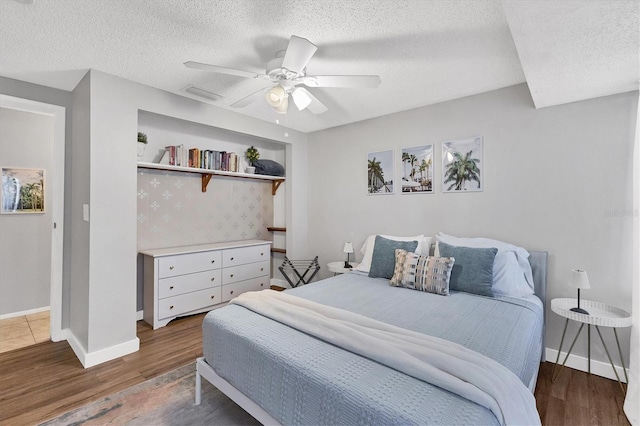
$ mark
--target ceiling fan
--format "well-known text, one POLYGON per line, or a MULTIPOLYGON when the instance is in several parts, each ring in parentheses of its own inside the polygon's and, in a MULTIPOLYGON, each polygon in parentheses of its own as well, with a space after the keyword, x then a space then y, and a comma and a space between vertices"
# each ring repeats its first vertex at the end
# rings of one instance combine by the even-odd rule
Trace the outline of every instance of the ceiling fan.
POLYGON ((232 108, 242 108, 262 98, 266 99, 276 112, 286 114, 290 96, 294 103, 299 110, 307 109, 316 115, 327 111, 327 107, 305 88, 299 86, 303 85, 311 88, 320 87, 355 88, 377 88, 381 82, 380 76, 374 75, 306 75, 306 66, 316 51, 318 47, 306 39, 292 35, 290 39, 286 50, 278 52, 275 58, 267 63, 265 75, 213 65, 189 61, 184 63, 185 67, 217 73, 268 81, 270 85, 255 92, 232 104, 232 108))

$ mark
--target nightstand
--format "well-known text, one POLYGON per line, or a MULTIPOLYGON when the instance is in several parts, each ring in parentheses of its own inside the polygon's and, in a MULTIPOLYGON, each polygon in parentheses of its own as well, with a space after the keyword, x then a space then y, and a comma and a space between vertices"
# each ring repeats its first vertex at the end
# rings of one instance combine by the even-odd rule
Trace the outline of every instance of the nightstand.
POLYGON ((589 313, 589 315, 571 311, 571 308, 577 307, 577 299, 565 298, 559 298, 551 300, 551 308, 554 313, 566 318, 565 324, 557 357, 553 370, 552 378, 552 382, 555 382, 563 368, 585 324, 588 326, 588 372, 591 373, 590 368, 590 335, 591 325, 594 325, 599 336, 615 375, 623 392, 626 393, 603 338, 599 327, 608 327, 613 329, 624 374, 627 382, 628 380, 626 369, 623 358, 616 329, 631 326, 632 322, 630 313, 616 307, 602 303, 585 300, 581 300, 581 307, 589 313), (562 364, 558 367, 559 359, 569 320, 580 322, 581 324, 562 364))
POLYGON ((348 263, 353 267, 351 268, 344 268, 345 262, 343 261, 340 261, 336 262, 331 262, 327 264, 329 271, 334 273, 334 277, 337 274, 342 274, 350 272, 350 271, 355 268, 360 264, 358 263, 352 262, 348 263))

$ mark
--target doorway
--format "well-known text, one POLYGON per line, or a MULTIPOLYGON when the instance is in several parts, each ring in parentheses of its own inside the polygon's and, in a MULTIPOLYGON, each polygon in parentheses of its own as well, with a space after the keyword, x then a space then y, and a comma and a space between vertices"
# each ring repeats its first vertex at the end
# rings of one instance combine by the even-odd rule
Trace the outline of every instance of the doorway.
MULTIPOLYGON (((44 171, 43 187, 51 189, 46 193, 51 198, 49 203, 45 200, 46 208, 44 213, 20 214, 13 216, 9 214, 0 214, 0 221, 4 221, 5 227, 20 227, 27 229, 37 223, 38 217, 45 217, 42 233, 50 232, 50 243, 45 247, 33 247, 34 256, 40 250, 50 261, 50 271, 43 272, 42 281, 48 282, 49 294, 48 300, 35 302, 41 306, 31 306, 15 303, 8 306, 1 306, 0 319, 11 319, 15 322, 25 321, 34 332, 33 337, 41 340, 46 332, 42 326, 48 311, 49 333, 50 339, 54 341, 64 340, 66 337, 62 329, 63 246, 64 226, 65 121, 66 111, 64 107, 0 94, 0 107, 18 116, 20 112, 48 117, 52 124, 51 128, 52 136, 47 138, 51 143, 48 165, 44 171), (50 246, 50 254, 43 250, 50 246)), ((0 167, 41 168, 37 161, 28 162, 35 151, 24 151, 28 160, 23 163, 17 160, 15 155, 8 155, 18 147, 5 145, 0 147, 0 167)), ((16 281, 15 276, 3 272, 1 285, 7 286, 16 281)), ((11 234, 7 232, 4 239, 11 240, 11 234)), ((16 254, 13 260, 21 258, 16 254)), ((6 245, 12 241, 2 241, 6 245)))

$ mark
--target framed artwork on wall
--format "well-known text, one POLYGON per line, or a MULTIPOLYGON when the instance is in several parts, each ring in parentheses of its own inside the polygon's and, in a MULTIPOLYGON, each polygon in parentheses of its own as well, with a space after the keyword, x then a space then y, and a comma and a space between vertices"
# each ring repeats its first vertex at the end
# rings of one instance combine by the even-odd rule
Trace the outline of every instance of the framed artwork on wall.
POLYGON ((1 167, 2 182, 1 203, 0 213, 5 214, 14 214, 45 213, 44 187, 45 182, 43 169, 32 169, 1 167))
POLYGON ((402 149, 401 164, 402 173, 401 186, 401 190, 403 194, 420 193, 434 193, 433 180, 433 144, 402 149))
POLYGON ((369 195, 388 195, 394 193, 394 159, 393 150, 387 150, 385 151, 381 151, 368 153, 367 176, 368 187, 367 190, 369 195))
POLYGON ((482 172, 483 168, 483 140, 482 136, 476 136, 474 137, 444 142, 442 144, 442 193, 469 192, 478 192, 484 189, 482 172))

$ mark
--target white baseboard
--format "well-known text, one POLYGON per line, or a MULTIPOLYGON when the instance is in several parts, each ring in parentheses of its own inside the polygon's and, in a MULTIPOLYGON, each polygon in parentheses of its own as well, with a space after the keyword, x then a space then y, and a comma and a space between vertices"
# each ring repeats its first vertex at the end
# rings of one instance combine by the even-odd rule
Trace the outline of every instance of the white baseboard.
POLYGON ((67 341, 85 369, 119 357, 138 351, 140 344, 139 337, 123 343, 96 351, 88 353, 78 340, 71 330, 67 330, 67 341))
MULTIPOLYGON (((591 373, 603 377, 614 380, 616 380, 615 374, 611 366, 608 362, 604 362, 591 359, 591 373)), ((571 354, 568 358, 565 366, 578 370, 586 372, 588 371, 588 358, 583 357, 571 354)), ((555 363, 557 357, 558 351, 550 348, 546 348, 545 355, 547 362, 555 363)), ((624 372, 622 367, 614 364, 621 382, 626 383, 624 372)), ((560 358, 558 362, 561 364, 566 356, 566 352, 561 352, 560 358)), ((627 374, 629 373, 627 368, 627 374)))
POLYGON ((50 306, 44 306, 46 307, 37 308, 23 311, 6 314, 0 315, 0 320, 6 319, 23 316, 48 311, 50 310, 50 306))
POLYGON ((136 321, 144 320, 143 319, 144 311, 142 310, 138 311, 137 310, 136 317, 136 321))

